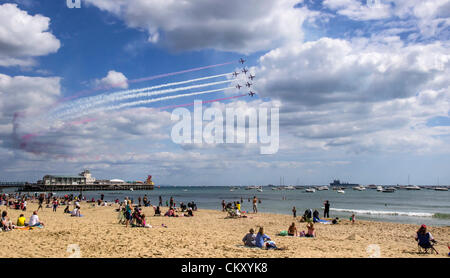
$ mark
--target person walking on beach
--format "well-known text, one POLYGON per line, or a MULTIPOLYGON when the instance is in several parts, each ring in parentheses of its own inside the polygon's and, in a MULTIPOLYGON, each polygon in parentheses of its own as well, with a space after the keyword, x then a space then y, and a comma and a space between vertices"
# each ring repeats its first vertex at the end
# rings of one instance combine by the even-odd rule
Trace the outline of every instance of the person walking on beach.
POLYGON ((329 218, 329 214, 330 204, 328 200, 326 200, 324 204, 324 218, 329 218))
POLYGON ((38 212, 40 208, 41 209, 43 210, 44 195, 42 194, 40 194, 38 199, 39 203, 39 205, 37 210, 38 212))
POLYGON ((223 199, 221 205, 222 203, 222 210, 224 213, 226 206, 225 201, 223 199))
POLYGON ((253 213, 257 213, 257 202, 258 200, 256 196, 254 196, 253 201, 253 213))
POLYGON ((296 207, 294 206, 292 210, 293 214, 293 217, 296 218, 296 207))
POLYGON ((158 206, 162 206, 163 205, 162 196, 159 196, 159 202, 158 206))
POLYGON ((141 207, 141 204, 142 200, 140 196, 138 198, 138 206, 141 207))
POLYGON ((55 197, 52 204, 53 206, 53 212, 56 212, 56 210, 58 206, 58 201, 55 197))
POLYGON ((170 197, 170 203, 169 201, 170 207, 173 207, 174 201, 173 197, 170 197))

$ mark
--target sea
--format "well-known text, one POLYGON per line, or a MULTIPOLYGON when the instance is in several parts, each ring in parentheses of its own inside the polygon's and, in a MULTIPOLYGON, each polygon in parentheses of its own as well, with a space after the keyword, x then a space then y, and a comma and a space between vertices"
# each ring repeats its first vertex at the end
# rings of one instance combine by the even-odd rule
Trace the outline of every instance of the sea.
MULTIPOLYGON (((158 205, 159 196, 162 197, 164 206, 172 196, 177 204, 181 202, 186 203, 194 201, 199 209, 206 209, 221 210, 222 199, 226 202, 242 201, 240 210, 252 212, 252 199, 255 195, 262 202, 258 204, 258 211, 262 212, 292 215, 292 209, 295 205, 297 212, 297 216, 301 216, 306 209, 318 210, 323 216, 323 204, 327 199, 330 203, 330 217, 338 217, 342 219, 347 219, 353 214, 359 219, 414 224, 424 224, 434 226, 450 226, 450 191, 438 191, 426 189, 416 190, 398 190, 393 193, 383 193, 371 188, 361 192, 350 188, 345 190, 345 194, 338 193, 334 190, 326 190, 307 193, 304 189, 286 190, 274 190, 270 187, 262 187, 262 193, 254 189, 247 190, 244 186, 231 190, 231 187, 213 186, 163 186, 148 191, 87 191, 82 194, 88 199, 99 199, 102 192, 106 201, 122 200, 126 197, 131 198, 137 203, 138 197, 146 195, 153 205, 158 205)), ((80 192, 54 192, 58 196, 69 194, 78 195, 80 192)), ((12 192, 12 188, 7 190, 12 192)))

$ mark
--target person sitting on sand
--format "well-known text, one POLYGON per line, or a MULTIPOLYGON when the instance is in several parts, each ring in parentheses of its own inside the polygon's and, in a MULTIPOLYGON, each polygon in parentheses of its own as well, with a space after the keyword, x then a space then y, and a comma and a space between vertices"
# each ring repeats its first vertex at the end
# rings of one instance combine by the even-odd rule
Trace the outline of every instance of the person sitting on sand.
POLYGON ((23 214, 20 214, 20 215, 17 221, 17 226, 20 227, 24 227, 28 225, 28 223, 26 223, 26 219, 23 214))
POLYGON ((320 221, 319 213, 316 209, 313 213, 313 222, 315 223, 320 221))
POLYGON ((161 216, 161 211, 159 206, 155 207, 157 208, 154 208, 154 216, 161 216))
POLYGON ((164 216, 173 217, 177 217, 177 216, 174 209, 171 207, 169 209, 164 216))
POLYGON ((316 236, 315 232, 314 223, 310 222, 307 225, 308 232, 306 233, 305 237, 314 237, 316 236))
POLYGON ((148 223, 146 222, 146 218, 145 214, 142 214, 142 227, 147 228, 152 228, 152 226, 148 223))
POLYGON ((37 211, 34 211, 32 216, 30 217, 29 224, 30 227, 40 226, 44 226, 44 223, 40 221, 38 215, 37 216, 37 211))
POLYGON ((191 208, 188 208, 187 212, 188 213, 183 215, 186 217, 193 217, 193 215, 194 217, 193 212, 191 208))
POLYGON ((289 226, 288 231, 288 235, 291 236, 297 236, 298 234, 298 232, 294 222, 291 222, 293 223, 289 226))
POLYGON ((307 209, 304 214, 303 217, 307 223, 308 222, 309 222, 312 217, 312 211, 311 209, 307 209))
POLYGON ((243 241, 245 246, 251 247, 255 247, 256 245, 256 236, 253 228, 251 228, 248 234, 246 234, 242 240, 243 241))
POLYGON ((4 231, 9 231, 13 229, 14 229, 14 227, 7 214, 7 211, 3 211, 1 217, 1 225, 4 231))
POLYGON ((336 218, 332 220, 332 224, 338 224, 339 223, 339 219, 337 216, 336 218))
POLYGON ((76 206, 74 210, 71 212, 71 216, 74 217, 81 217, 80 207, 78 206, 76 206))
POLYGON ((275 242, 271 241, 271 238, 264 233, 264 231, 263 227, 260 227, 258 232, 255 238, 255 242, 257 247, 261 248, 266 247, 266 249, 271 249, 271 248, 275 249, 277 248, 275 244, 275 242))
POLYGON ((433 246, 436 242, 431 234, 432 233, 427 232, 427 228, 426 225, 421 225, 421 226, 417 232, 416 235, 415 239, 418 243, 418 245, 426 250, 428 249, 432 249, 433 250, 438 254, 437 250, 433 246))

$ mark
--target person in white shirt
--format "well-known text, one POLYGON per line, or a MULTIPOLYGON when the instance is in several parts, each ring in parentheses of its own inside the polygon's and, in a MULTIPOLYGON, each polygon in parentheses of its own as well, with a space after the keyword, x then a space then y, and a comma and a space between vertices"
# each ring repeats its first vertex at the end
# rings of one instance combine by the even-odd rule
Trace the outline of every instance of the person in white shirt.
POLYGON ((44 223, 40 221, 38 215, 37 216, 37 211, 34 211, 32 216, 30 217, 29 224, 30 227, 36 226, 40 226, 40 225, 44 226, 44 223))

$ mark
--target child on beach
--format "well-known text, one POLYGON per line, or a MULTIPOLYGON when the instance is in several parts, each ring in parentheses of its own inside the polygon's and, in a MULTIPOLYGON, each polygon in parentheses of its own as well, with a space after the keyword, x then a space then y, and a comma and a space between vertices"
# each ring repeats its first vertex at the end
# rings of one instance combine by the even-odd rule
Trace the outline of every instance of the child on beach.
POLYGON ((352 223, 353 225, 355 222, 356 218, 355 214, 352 214, 351 218, 350 216, 350 220, 352 223))
POLYGON ((28 225, 28 223, 26 223, 26 219, 23 214, 20 214, 20 215, 17 221, 17 226, 20 227, 24 227, 28 225))

